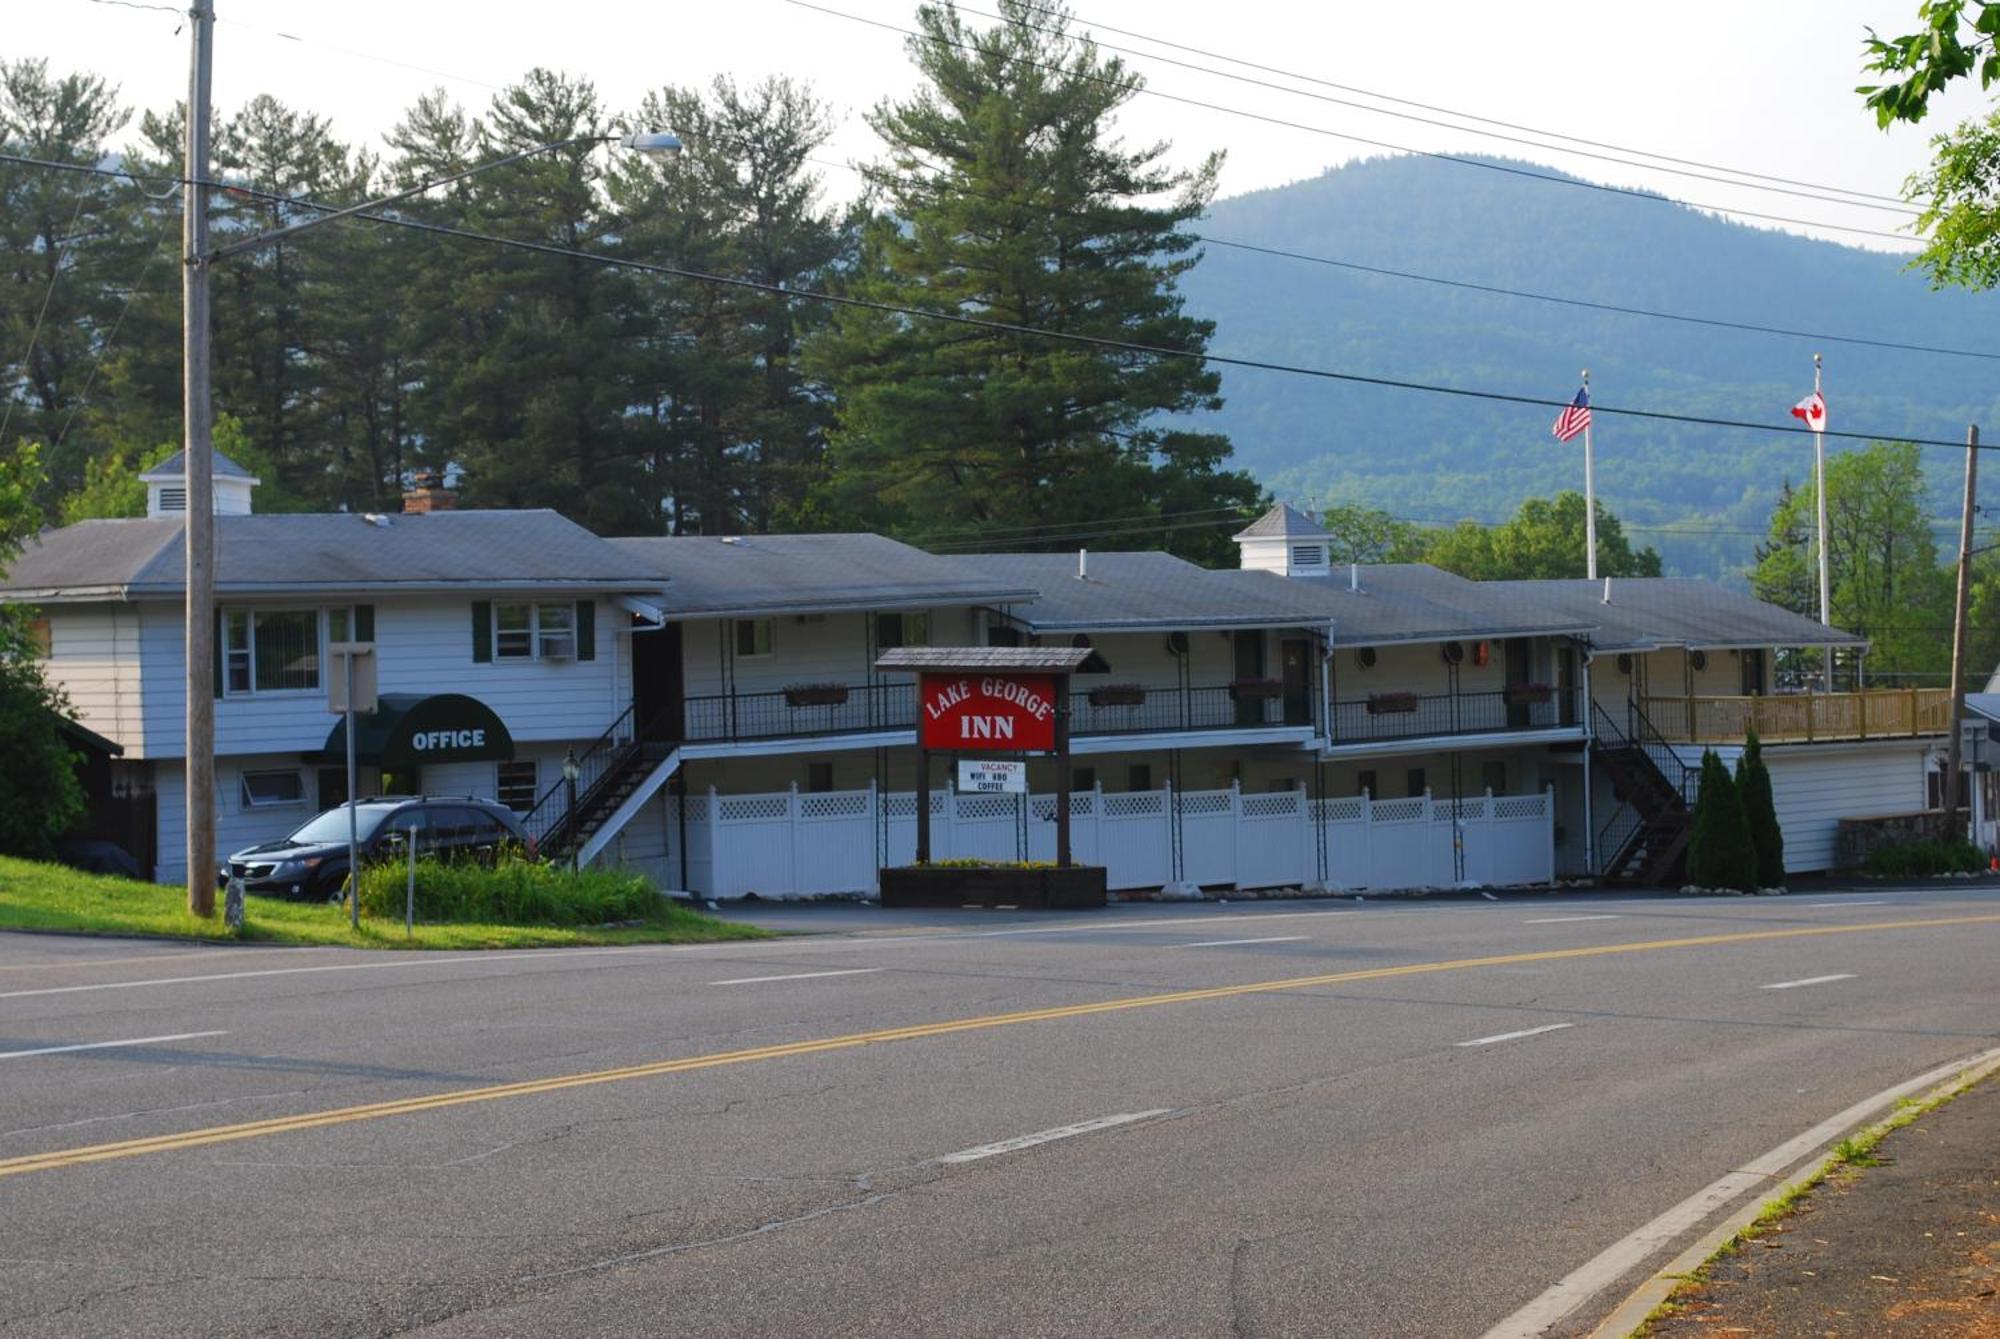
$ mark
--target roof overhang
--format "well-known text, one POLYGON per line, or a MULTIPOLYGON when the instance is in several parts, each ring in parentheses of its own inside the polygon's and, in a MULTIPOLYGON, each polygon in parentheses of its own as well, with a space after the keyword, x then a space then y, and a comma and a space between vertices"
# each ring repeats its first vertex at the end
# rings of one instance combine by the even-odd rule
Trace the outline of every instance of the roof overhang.
POLYGON ((794 596, 774 598, 768 601, 727 601, 701 605, 666 606, 665 615, 671 621, 689 621, 698 619, 759 618, 803 615, 885 611, 957 606, 982 607, 996 604, 1031 601, 1037 596, 1036 590, 976 591, 948 590, 848 596, 825 599, 811 599, 794 596))
POLYGON ((1590 631, 1589 625, 1572 625, 1519 628, 1487 628, 1475 630, 1428 630, 1391 636, 1369 637, 1344 635, 1336 622, 1335 629, 1335 644, 1340 647, 1383 646, 1405 644, 1439 644, 1452 641, 1485 640, 1562 636, 1582 637, 1590 631))
MULTIPOLYGON (((357 583, 353 582, 285 583, 224 582, 215 587, 218 598, 280 598, 297 595, 318 597, 337 596, 376 599, 405 595, 449 594, 453 595, 591 593, 658 598, 662 588, 657 581, 563 579, 547 581, 493 580, 469 580, 357 583)), ((0 603, 37 604, 123 602, 180 599, 186 590, 180 582, 97 585, 0 590, 0 603)))
POLYGON ((1573 742, 1586 738, 1582 725, 1534 729, 1497 731, 1474 734, 1438 736, 1420 736, 1345 744, 1337 740, 1326 743, 1319 755, 1326 760, 1353 759, 1419 752, 1458 753, 1516 746, 1531 746, 1573 742))
POLYGON ((884 651, 875 662, 875 668, 894 672, 954 674, 1024 673, 1029 674, 1074 674, 1096 653, 1090 648, 1011 647, 902 647, 884 651))

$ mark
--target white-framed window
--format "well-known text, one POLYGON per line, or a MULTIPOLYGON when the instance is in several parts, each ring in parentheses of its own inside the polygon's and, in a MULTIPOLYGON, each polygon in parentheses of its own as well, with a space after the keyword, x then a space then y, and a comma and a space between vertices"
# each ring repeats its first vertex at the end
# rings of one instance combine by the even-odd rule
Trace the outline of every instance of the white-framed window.
POLYGON ((538 778, 536 760, 531 758, 497 762, 496 767, 496 797, 500 802, 516 812, 527 812, 532 810, 538 797, 538 778))
POLYGON ((314 691, 320 689, 320 618, 318 609, 235 609, 224 610, 222 647, 225 696, 314 691))
POLYGON ((735 654, 739 659, 771 655, 773 651, 773 621, 769 619, 740 619, 733 622, 735 654))
POLYGON ((257 770, 241 773, 241 792, 242 804, 245 809, 300 807, 305 806, 305 790, 302 774, 294 769, 257 770))
POLYGON ((494 605, 494 658, 498 660, 519 659, 574 659, 576 652, 575 609, 568 603, 525 603, 499 603, 494 605))
POLYGON ((335 643, 363 640, 356 635, 356 622, 353 606, 330 607, 327 612, 328 642, 335 643))

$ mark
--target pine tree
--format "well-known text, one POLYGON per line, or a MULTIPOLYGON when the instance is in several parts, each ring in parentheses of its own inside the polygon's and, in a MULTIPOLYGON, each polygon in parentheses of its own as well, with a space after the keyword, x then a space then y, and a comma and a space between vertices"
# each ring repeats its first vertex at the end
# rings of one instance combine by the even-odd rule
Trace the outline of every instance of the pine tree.
POLYGON ((1738 787, 1712 749, 1704 750, 1688 858, 1689 881, 1699 887, 1754 891, 1757 886, 1756 856, 1738 787))
POLYGON ((1769 888, 1782 886, 1785 876, 1783 832, 1776 814, 1773 787, 1768 768, 1762 758, 1760 742, 1753 728, 1748 731, 1746 747, 1737 762, 1735 778, 1755 855, 1756 880, 1759 887, 1769 888))
POLYGON ((1248 476, 1223 469, 1230 445, 1221 435, 1162 425, 1162 418, 1218 408, 1219 374, 1200 360, 1214 325, 1186 314, 1176 283, 1199 258, 1185 225, 1202 213, 1214 190, 1219 155, 1185 171, 1167 166, 1165 143, 1132 148, 1114 137, 1110 120, 1142 87, 1140 75, 1071 31, 1068 11, 1033 0, 999 0, 999 24, 976 31, 950 3, 921 6, 908 50, 925 83, 909 100, 880 104, 869 119, 890 155, 868 173, 887 211, 867 224, 846 293, 861 299, 1167 351, 1151 354, 875 311, 841 309, 808 354, 838 404, 829 479, 818 500, 829 521, 917 537, 1142 515, 1162 517, 1158 530, 1128 529, 1120 540, 1221 559, 1227 529, 1174 527, 1167 515, 1254 505, 1260 490, 1248 476))

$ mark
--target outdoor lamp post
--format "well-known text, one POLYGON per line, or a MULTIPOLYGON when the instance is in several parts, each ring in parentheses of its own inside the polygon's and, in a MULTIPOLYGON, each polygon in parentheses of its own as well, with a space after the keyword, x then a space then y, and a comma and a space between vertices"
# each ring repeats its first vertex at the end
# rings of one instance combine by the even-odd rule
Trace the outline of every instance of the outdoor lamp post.
POLYGON ((217 864, 214 792, 214 703, 216 696, 210 330, 210 273, 216 262, 338 219, 352 217, 527 158, 566 147, 614 142, 631 151, 669 156, 679 153, 682 141, 670 133, 654 131, 579 137, 525 149, 386 196, 211 249, 208 239, 207 199, 214 6, 206 0, 195 0, 190 8, 191 56, 184 152, 183 215, 185 552, 186 602, 185 657, 186 737, 184 804, 187 820, 187 894, 190 914, 213 916, 217 864))
POLYGON ((570 828, 570 839, 572 874, 580 871, 579 857, 580 849, 576 839, 576 790, 580 769, 573 748, 567 751, 562 766, 562 771, 566 786, 566 799, 565 822, 570 828))

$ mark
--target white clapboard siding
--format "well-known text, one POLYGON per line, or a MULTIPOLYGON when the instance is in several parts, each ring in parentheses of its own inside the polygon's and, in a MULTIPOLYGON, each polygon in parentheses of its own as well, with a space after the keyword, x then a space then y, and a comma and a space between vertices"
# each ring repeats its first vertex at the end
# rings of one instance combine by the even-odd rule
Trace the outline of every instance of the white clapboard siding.
MULTIPOLYGON (((590 740, 602 732, 628 704, 628 637, 617 629, 622 616, 614 605, 598 603, 594 661, 473 661, 471 597, 374 601, 380 693, 461 693, 480 699, 502 718, 517 741, 590 740)), ((322 748, 334 720, 327 712, 323 673, 320 690, 223 698, 215 704, 217 755, 310 751, 322 748)), ((140 637, 143 659, 144 757, 176 757, 182 754, 184 731, 183 615, 177 606, 157 603, 142 606, 140 637)), ((303 607, 291 602, 271 602, 268 607, 303 607)))
MULTIPOLYGON (((1834 866, 1838 819, 1918 811, 1927 806, 1925 767, 1927 745, 1916 741, 1863 745, 1808 744, 1792 748, 1766 747, 1764 753, 1771 775, 1775 805, 1785 841, 1785 865, 1788 873, 1826 870, 1834 866)), ((1733 767, 1735 750, 1724 760, 1733 767)))
POLYGON ((138 611, 131 605, 103 604, 53 607, 46 611, 50 632, 50 658, 44 663, 48 680, 67 694, 74 718, 85 727, 131 750, 139 741, 142 720, 138 611))

